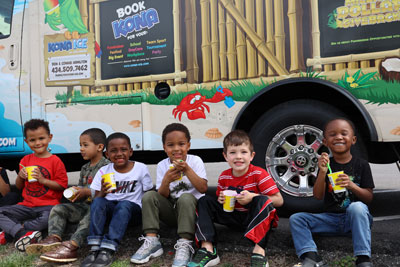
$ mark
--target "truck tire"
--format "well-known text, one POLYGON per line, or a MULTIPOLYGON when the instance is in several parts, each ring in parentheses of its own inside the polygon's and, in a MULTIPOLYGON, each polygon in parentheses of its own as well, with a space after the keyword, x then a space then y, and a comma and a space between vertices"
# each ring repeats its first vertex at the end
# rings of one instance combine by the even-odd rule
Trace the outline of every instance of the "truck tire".
MULTIPOLYGON (((314 212, 322 211, 323 206, 323 201, 313 198, 313 186, 317 177, 318 167, 317 163, 319 155, 323 152, 329 152, 329 149, 322 144, 323 139, 322 130, 325 123, 331 119, 339 117, 349 117, 333 106, 316 100, 300 99, 290 101, 277 105, 262 115, 257 121, 250 131, 250 136, 254 144, 255 156, 253 160, 253 164, 265 168, 274 179, 284 198, 284 205, 280 210, 280 214, 289 215, 292 213, 301 211, 314 212)), ((361 156, 364 154, 365 149, 360 138, 352 149, 352 153, 361 156)))

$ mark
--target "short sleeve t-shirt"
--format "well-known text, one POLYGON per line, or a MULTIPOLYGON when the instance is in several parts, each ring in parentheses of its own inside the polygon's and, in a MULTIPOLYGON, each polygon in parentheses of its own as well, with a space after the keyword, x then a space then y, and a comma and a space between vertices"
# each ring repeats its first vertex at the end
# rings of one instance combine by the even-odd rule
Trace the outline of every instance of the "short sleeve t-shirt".
MULTIPOLYGON (((362 188, 374 188, 374 184, 372 175, 370 167, 367 161, 353 156, 349 163, 343 164, 337 163, 334 158, 330 158, 330 165, 333 172, 342 171, 349 176, 352 181, 357 185, 362 188)), ((326 185, 324 200, 325 211, 327 212, 340 213, 344 212, 351 202, 359 201, 359 199, 349 190, 344 191, 346 192, 334 193, 330 181, 327 175, 325 179, 326 185)))
MULTIPOLYGON (((240 191, 245 190, 251 192, 268 196, 273 195, 279 192, 274 180, 265 169, 250 164, 247 172, 243 176, 237 177, 233 176, 232 169, 224 170, 219 177, 217 189, 216 193, 219 197, 220 192, 226 190, 235 190, 239 193, 240 191)), ((240 211, 249 211, 247 209, 236 201, 235 206, 235 210, 240 211)))
POLYGON ((121 173, 117 172, 114 168, 114 164, 112 163, 102 167, 96 174, 90 188, 97 191, 101 191, 101 185, 102 175, 109 173, 114 173, 116 184, 117 190, 113 193, 109 193, 104 197, 108 200, 113 201, 124 201, 124 200, 136 203, 140 206, 142 206, 141 200, 144 192, 149 190, 153 188, 152 180, 149 173, 148 169, 146 165, 140 162, 135 161, 133 168, 129 172, 125 173, 121 173))
MULTIPOLYGON (((183 193, 190 193, 194 195, 198 199, 205 195, 199 192, 198 192, 196 188, 192 185, 190 181, 184 173, 182 180, 176 181, 171 182, 169 186, 170 192, 170 198, 176 199, 180 197, 183 193)), ((207 180, 205 166, 201 158, 195 155, 188 154, 186 158, 186 162, 199 177, 207 180)), ((172 164, 169 158, 166 158, 158 163, 157 168, 157 172, 156 187, 157 191, 160 187, 165 174, 169 169, 170 164, 172 164)))
MULTIPOLYGON (((46 158, 37 158, 34 154, 30 154, 23 157, 20 163, 23 166, 31 166, 35 165, 38 166, 43 177, 52 181, 54 181, 64 188, 68 187, 68 179, 65 167, 63 163, 60 158, 55 155, 51 155, 50 157, 46 158)), ((62 196, 63 190, 59 191, 53 190, 43 185, 38 182, 28 182, 26 179, 22 193, 23 201, 17 204, 29 207, 45 206, 50 205, 55 205, 59 204, 62 196)))
POLYGON ((99 162, 95 165, 94 166, 90 166, 90 162, 87 163, 82 166, 80 173, 80 177, 78 185, 82 187, 89 187, 92 182, 96 173, 97 173, 100 168, 110 163, 110 161, 104 157, 102 157, 99 162))

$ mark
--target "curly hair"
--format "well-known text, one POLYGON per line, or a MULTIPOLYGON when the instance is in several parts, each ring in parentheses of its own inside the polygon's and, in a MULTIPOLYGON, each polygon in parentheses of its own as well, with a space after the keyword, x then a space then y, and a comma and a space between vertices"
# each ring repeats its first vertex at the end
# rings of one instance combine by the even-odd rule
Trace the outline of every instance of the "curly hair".
POLYGON ((46 130, 49 135, 50 133, 49 123, 47 121, 40 119, 32 119, 24 123, 24 137, 26 138, 27 129, 28 130, 36 130, 41 127, 42 127, 46 130))
POLYGON ((179 131, 184 133, 186 137, 188 142, 190 142, 191 138, 188 128, 184 125, 180 123, 174 123, 167 125, 164 129, 162 133, 162 143, 165 144, 166 136, 168 134, 174 131, 179 131))

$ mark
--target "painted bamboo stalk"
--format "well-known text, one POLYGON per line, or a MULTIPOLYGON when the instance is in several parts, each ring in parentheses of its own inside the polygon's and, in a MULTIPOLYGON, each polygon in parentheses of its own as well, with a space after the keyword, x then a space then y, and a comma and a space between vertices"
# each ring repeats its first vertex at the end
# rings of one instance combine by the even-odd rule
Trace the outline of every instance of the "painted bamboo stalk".
POLYGON ((141 82, 154 81, 173 79, 175 80, 176 76, 180 76, 181 80, 182 79, 186 78, 186 73, 187 72, 183 71, 179 73, 159 74, 155 75, 139 76, 135 77, 117 78, 105 80, 96 80, 95 82, 95 86, 118 85, 118 84, 135 83, 134 88, 137 89, 137 84, 139 84, 139 88, 138 89, 140 89, 141 83, 140 85, 141 82))
POLYGON ((148 82, 143 82, 142 85, 142 89, 145 89, 150 88, 150 82, 146 81, 148 82))
POLYGON ((107 86, 101 86, 100 89, 101 87, 101 91, 105 93, 106 91, 107 93, 107 86))
POLYGON ((285 57, 285 41, 284 22, 283 1, 281 0, 275 0, 274 3, 274 7, 275 29, 275 34, 276 52, 276 56, 279 61, 284 68, 286 66, 285 57))
MULTIPOLYGON (((266 0, 266 27, 267 39, 266 43, 269 50, 274 54, 275 50, 274 31, 274 27, 273 6, 273 0, 266 0)), ((272 67, 270 63, 268 63, 268 76, 276 76, 276 72, 275 71, 272 67)))
POLYGON ((82 95, 85 95, 90 93, 90 87, 88 86, 81 86, 81 89, 82 95))
POLYGON ((128 83, 127 86, 127 91, 133 91, 134 87, 135 86, 131 83, 128 83))
POLYGON ((186 66, 187 76, 187 81, 188 83, 192 83, 197 82, 194 78, 194 54, 193 31, 194 30, 192 24, 193 17, 192 16, 191 2, 190 0, 186 0, 185 5, 185 19, 186 43, 187 57, 186 55, 187 68, 186 66))
MULTIPOLYGON (((247 78, 253 78, 257 76, 257 63, 256 52, 250 40, 251 39, 246 38, 247 60, 247 78)), ((255 29, 255 21, 254 14, 255 16, 254 3, 255 5, 254 0, 246 0, 245 3, 245 8, 246 20, 250 26, 254 29, 255 29)))
POLYGON ((318 8, 318 0, 310 0, 311 7, 312 27, 312 43, 313 59, 319 63, 313 64, 314 69, 319 70, 323 69, 322 68, 321 63, 318 62, 321 56, 320 55, 320 31, 319 27, 318 8))
POLYGON ((247 34, 248 38, 250 38, 254 45, 268 61, 277 72, 280 75, 288 75, 288 72, 271 52, 267 47, 261 38, 259 38, 255 31, 250 27, 246 21, 241 15, 237 9, 233 5, 232 0, 220 0, 231 15, 241 26, 247 34))
POLYGON ((212 77, 211 56, 210 30, 210 21, 209 16, 210 12, 209 7, 209 0, 200 0, 201 12, 201 20, 202 42, 202 48, 203 70, 203 82, 207 82, 211 81, 212 77))
MULTIPOLYGON (((99 45, 100 43, 100 10, 99 3, 95 3, 97 4, 94 4, 95 14, 95 40, 99 45)), ((101 80, 101 58, 96 57, 95 60, 96 70, 96 74, 95 79, 97 80, 101 80)))
MULTIPOLYGON (((154 81, 151 81, 150 84, 151 88, 155 88, 155 86, 156 86, 158 82, 154 81)), ((174 80, 170 80, 168 81, 172 81, 174 80)))
POLYGON ((369 68, 370 66, 370 61, 368 60, 363 60, 363 62, 362 60, 360 64, 361 68, 365 69, 363 68, 369 68))
POLYGON ((324 71, 332 71, 333 70, 333 66, 330 64, 326 64, 328 65, 324 65, 324 71))
POLYGON ((89 23, 88 18, 88 1, 86 0, 79 0, 79 9, 81 16, 83 24, 85 25, 87 29, 89 29, 88 27, 89 23))
POLYGON ((192 24, 191 26, 192 28, 193 52, 193 66, 194 82, 198 82, 199 80, 199 72, 200 72, 198 63, 197 54, 197 24, 196 5, 196 0, 191 0, 191 5, 192 22, 191 20, 192 24))
POLYGON ((93 4, 89 4, 89 32, 95 33, 94 32, 94 8, 93 4))
POLYGON ((335 69, 338 70, 346 69, 346 63, 339 63, 335 64, 335 69))
MULTIPOLYGON (((238 26, 241 24, 237 24, 236 27, 236 48, 237 52, 238 72, 238 79, 242 79, 246 78, 246 71, 247 67, 246 56, 246 45, 245 36, 243 30, 238 26)), ((236 0, 235 3, 238 12, 240 13, 241 17, 243 17, 244 13, 244 0, 236 0)))
POLYGON ((296 0, 289 0, 288 5, 289 30, 290 38, 289 37, 290 42, 290 72, 293 73, 298 72, 305 69, 304 64, 303 56, 302 31, 302 11, 301 4, 296 0))
POLYGON ((112 92, 116 92, 117 86, 115 85, 109 85, 109 91, 112 92))
POLYGON ((211 1, 210 3, 211 25, 211 39, 212 61, 212 80, 215 81, 219 80, 220 78, 219 54, 219 50, 218 29, 218 19, 217 21, 218 13, 218 6, 217 1, 211 1))
POLYGON ((235 31, 235 23, 231 15, 227 13, 227 20, 226 24, 227 30, 227 52, 228 70, 229 80, 236 80, 237 78, 237 61, 235 45, 236 44, 235 31))
MULTIPOLYGON (((174 37, 174 54, 175 68, 175 72, 177 73, 181 72, 181 51, 180 32, 180 24, 179 17, 180 19, 180 14, 179 10, 180 10, 179 0, 173 0, 173 17, 174 37)), ((182 83, 182 81, 180 77, 176 77, 175 79, 176 83, 182 83)))
POLYGON ((222 5, 219 2, 218 7, 218 15, 219 35, 219 54, 220 62, 221 80, 225 80, 224 81, 228 79, 227 68, 227 61, 226 40, 226 26, 225 11, 222 5))
MULTIPOLYGON (((174 80, 169 79, 169 80, 166 81, 167 84, 171 86, 174 86, 174 80)), ((152 88, 154 88, 153 85, 152 88)))
POLYGON ((142 89, 141 83, 140 82, 136 82, 135 84, 134 82, 134 90, 138 91, 138 90, 142 89))
POLYGON ((359 65, 357 61, 352 61, 348 63, 348 68, 350 69, 354 69, 359 68, 359 65))
MULTIPOLYGON (((261 41, 265 41, 265 33, 264 12, 264 0, 256 0, 256 29, 257 35, 263 40, 261 41)), ((257 52, 257 62, 258 64, 257 69, 258 71, 257 75, 260 76, 265 76, 266 74, 266 64, 265 60, 259 52, 257 52)))
POLYGON ((119 84, 117 87, 118 92, 122 92, 125 91, 125 87, 126 89, 125 84, 119 84))

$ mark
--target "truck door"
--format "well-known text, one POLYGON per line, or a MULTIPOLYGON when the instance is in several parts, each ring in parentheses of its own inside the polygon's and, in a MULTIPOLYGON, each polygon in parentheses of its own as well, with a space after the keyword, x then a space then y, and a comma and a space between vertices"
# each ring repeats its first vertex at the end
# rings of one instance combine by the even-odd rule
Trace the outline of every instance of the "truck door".
POLYGON ((10 152, 14 152, 23 151, 24 146, 22 126, 21 109, 21 94, 20 90, 21 82, 21 60, 22 34, 24 15, 25 0, 1 0, 0 11, 0 156, 10 152))

